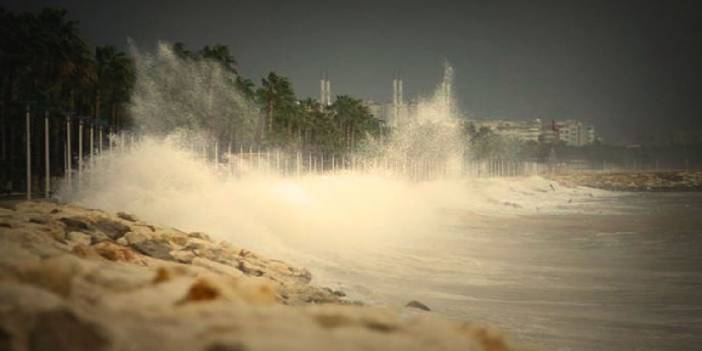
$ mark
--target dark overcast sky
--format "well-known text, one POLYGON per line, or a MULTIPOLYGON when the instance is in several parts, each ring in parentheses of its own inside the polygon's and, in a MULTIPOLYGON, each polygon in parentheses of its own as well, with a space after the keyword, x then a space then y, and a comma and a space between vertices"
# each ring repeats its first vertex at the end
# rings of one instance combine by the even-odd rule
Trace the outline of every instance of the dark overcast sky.
POLYGON ((464 111, 474 116, 518 118, 573 118, 594 123, 610 142, 664 134, 676 129, 702 128, 702 68, 702 18, 695 1, 437 1, 137 1, 0 1, 7 8, 15 10, 35 10, 48 5, 68 8, 70 17, 79 21, 82 34, 92 45, 109 43, 125 46, 126 38, 132 37, 141 48, 152 49, 158 40, 181 41, 195 49, 209 43, 223 43, 231 48, 245 75, 258 81, 266 71, 275 70, 290 77, 300 96, 318 96, 318 79, 323 71, 329 72, 333 94, 346 94, 383 101, 390 99, 393 72, 399 70, 405 80, 406 95, 428 94, 440 77, 443 58, 447 58, 455 67, 457 96, 464 111))

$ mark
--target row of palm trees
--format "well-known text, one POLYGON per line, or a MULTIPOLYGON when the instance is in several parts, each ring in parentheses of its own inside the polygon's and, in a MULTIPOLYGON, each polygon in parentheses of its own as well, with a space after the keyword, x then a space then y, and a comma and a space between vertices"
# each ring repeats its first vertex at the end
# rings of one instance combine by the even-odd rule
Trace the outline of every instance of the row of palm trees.
POLYGON ((53 110, 66 111, 80 115, 90 115, 102 120, 123 125, 127 122, 126 110, 134 80, 134 65, 126 54, 112 46, 98 46, 92 51, 80 36, 76 21, 69 20, 65 9, 47 8, 36 14, 30 13, 15 14, 4 9, 0 9, 0 56, 0 99, 4 115, 13 106, 29 103, 53 110))
MULTIPOLYGON (((124 52, 112 46, 98 46, 92 50, 80 36, 77 22, 69 19, 64 9, 46 8, 37 13, 13 13, 0 8, 0 78, 0 99, 3 117, 15 106, 23 106, 29 103, 49 109, 87 116, 115 125, 126 127, 130 125, 129 112, 130 97, 134 88, 136 71, 134 61, 124 52)), ((361 100, 348 96, 339 96, 331 106, 322 105, 312 99, 299 99, 287 77, 271 72, 261 79, 259 87, 251 80, 241 76, 237 62, 226 45, 209 45, 193 52, 182 43, 175 43, 172 50, 183 60, 210 60, 221 64, 227 74, 231 74, 232 87, 261 111, 262 120, 256 128, 255 137, 257 143, 279 147, 293 146, 340 152, 355 148, 370 137, 382 135, 386 131, 381 121, 372 115, 361 100)))
POLYGON ((233 88, 238 90, 240 94, 259 108, 263 119, 256 129, 256 142, 267 146, 284 147, 300 147, 317 149, 329 152, 341 152, 355 149, 369 138, 376 138, 388 132, 381 120, 372 115, 362 100, 346 95, 338 96, 334 103, 329 106, 323 105, 311 98, 298 99, 291 83, 287 77, 271 72, 261 79, 260 87, 256 86, 250 79, 244 78, 239 74, 237 62, 226 46, 220 45, 206 46, 198 51, 191 51, 181 42, 173 44, 173 51, 183 60, 212 60, 220 63, 232 76, 233 88))

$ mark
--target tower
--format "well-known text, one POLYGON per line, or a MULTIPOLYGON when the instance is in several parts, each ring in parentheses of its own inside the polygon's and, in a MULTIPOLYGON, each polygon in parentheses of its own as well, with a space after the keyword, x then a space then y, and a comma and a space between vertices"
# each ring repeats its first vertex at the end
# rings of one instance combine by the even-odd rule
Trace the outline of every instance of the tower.
POLYGON ((324 73, 320 82, 320 104, 326 106, 332 105, 331 104, 331 99, 330 82, 326 74, 327 73, 324 73))
POLYGON ((396 122, 400 117, 402 107, 404 103, 403 98, 403 79, 399 78, 397 74, 395 74, 395 78, 393 80, 393 118, 396 122))

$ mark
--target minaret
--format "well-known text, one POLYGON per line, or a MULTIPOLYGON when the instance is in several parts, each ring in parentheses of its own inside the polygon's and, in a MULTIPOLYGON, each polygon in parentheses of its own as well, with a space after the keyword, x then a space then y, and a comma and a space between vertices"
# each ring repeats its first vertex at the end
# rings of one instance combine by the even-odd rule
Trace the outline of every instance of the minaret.
POLYGON ((403 79, 399 78, 397 74, 395 74, 395 78, 393 80, 393 117, 396 121, 399 119, 402 106, 403 106, 403 79))
POLYGON ((403 97, 404 96, 403 91, 403 81, 402 79, 398 79, 398 105, 402 106, 404 104, 403 97))
POLYGON ((330 82, 326 74, 327 73, 324 73, 320 82, 320 104, 323 105, 327 106, 331 105, 331 97, 330 82))
POLYGON ((319 101, 321 105, 325 105, 326 97, 326 92, 325 94, 326 86, 326 80, 325 75, 323 75, 321 80, 320 81, 320 97, 319 101))

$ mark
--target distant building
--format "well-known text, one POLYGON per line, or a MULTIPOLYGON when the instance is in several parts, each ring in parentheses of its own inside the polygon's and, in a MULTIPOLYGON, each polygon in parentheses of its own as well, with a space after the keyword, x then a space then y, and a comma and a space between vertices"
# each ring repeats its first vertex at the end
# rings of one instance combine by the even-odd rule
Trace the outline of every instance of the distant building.
POLYGON ((407 121, 412 113, 416 108, 416 102, 413 100, 405 101, 404 96, 404 81, 400 78, 393 78, 393 86, 392 90, 393 96, 392 102, 379 102, 369 99, 364 101, 365 104, 369 109, 372 115, 386 122, 387 125, 395 127, 397 125, 407 121))
POLYGON ((330 106, 332 103, 330 84, 330 81, 325 73, 320 81, 320 104, 324 106, 330 106))
POLYGON ((595 144, 596 136, 595 129, 593 125, 588 124, 575 120, 566 120, 555 122, 555 128, 557 132, 559 140, 570 146, 580 146, 595 144))
POLYGON ((573 146, 580 146, 593 144, 598 139, 593 125, 587 124, 574 120, 543 122, 538 118, 531 120, 512 120, 504 119, 476 120, 472 121, 477 129, 484 127, 488 128, 496 134, 501 136, 513 138, 525 142, 537 142, 545 144, 555 144, 561 142, 573 146))
POLYGON ((508 137, 527 142, 539 142, 542 131, 542 123, 540 119, 530 120, 510 120, 501 119, 497 120, 476 120, 472 121, 477 129, 484 128, 482 127, 488 128, 497 135, 508 137))

